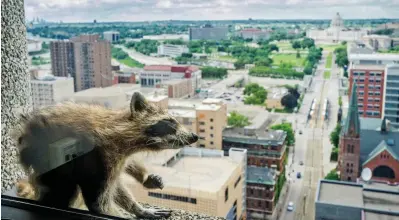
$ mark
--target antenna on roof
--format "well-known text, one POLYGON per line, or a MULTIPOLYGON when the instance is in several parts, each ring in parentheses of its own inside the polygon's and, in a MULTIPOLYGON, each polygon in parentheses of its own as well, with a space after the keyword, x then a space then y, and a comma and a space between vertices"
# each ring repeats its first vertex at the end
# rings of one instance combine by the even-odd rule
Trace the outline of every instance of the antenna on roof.
POLYGON ((366 167, 366 168, 363 169, 361 175, 361 177, 366 183, 371 180, 372 174, 372 173, 371 169, 366 167))

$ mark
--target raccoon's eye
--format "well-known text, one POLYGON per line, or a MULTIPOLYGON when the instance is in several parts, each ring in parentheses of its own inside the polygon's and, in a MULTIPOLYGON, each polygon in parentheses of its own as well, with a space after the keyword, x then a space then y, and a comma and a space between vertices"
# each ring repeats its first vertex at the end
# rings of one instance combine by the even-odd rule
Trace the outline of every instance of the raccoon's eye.
POLYGON ((145 133, 149 136, 162 136, 174 134, 176 133, 177 125, 174 121, 172 121, 169 119, 166 119, 159 121, 155 124, 148 127, 145 131, 145 133))

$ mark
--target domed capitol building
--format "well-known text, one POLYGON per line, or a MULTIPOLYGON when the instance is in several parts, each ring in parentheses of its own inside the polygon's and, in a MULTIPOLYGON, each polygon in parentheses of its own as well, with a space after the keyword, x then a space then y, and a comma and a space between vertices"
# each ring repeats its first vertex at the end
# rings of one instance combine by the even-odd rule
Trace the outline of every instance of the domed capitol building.
POLYGON ((343 19, 342 18, 338 12, 332 20, 329 28, 323 30, 317 29, 308 30, 306 33, 306 36, 315 40, 315 41, 324 42, 330 42, 334 43, 344 41, 352 41, 361 40, 364 35, 365 37, 368 33, 368 30, 364 29, 353 29, 345 28, 343 19))

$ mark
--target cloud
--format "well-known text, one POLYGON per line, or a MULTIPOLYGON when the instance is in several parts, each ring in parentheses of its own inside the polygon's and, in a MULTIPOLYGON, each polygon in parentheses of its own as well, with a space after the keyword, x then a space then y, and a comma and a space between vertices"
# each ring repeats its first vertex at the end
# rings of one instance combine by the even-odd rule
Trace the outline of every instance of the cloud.
POLYGON ((398 18, 399 14, 399 0, 286 0, 55 0, 25 0, 25 11, 27 19, 39 17, 51 21, 57 21, 61 20, 65 22, 90 21, 96 19, 99 21, 128 21, 161 20, 177 19, 186 20, 209 20, 232 19, 246 19, 250 18, 257 19, 306 19, 310 18, 317 19, 328 19, 333 17, 339 11, 344 19, 355 18, 398 18))

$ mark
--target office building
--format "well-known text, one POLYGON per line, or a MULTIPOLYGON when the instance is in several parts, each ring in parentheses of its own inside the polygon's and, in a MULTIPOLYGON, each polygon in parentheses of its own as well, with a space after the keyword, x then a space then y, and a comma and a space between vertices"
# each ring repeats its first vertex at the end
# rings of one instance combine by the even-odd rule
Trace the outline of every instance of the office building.
POLYGON ((55 77, 51 75, 45 76, 33 76, 30 81, 32 94, 32 98, 33 108, 36 109, 56 104, 63 101, 67 100, 74 95, 74 85, 72 77, 55 77))
POLYGON ((188 47, 185 45, 178 45, 166 44, 162 44, 158 46, 157 50, 157 54, 161 56, 167 56, 175 58, 176 57, 180 56, 184 53, 188 53, 189 51, 188 47))
POLYGON ((328 180, 320 180, 316 191, 315 212, 315 219, 318 220, 380 220, 395 220, 399 219, 399 193, 398 186, 390 186, 385 184, 373 182, 371 183, 352 183, 328 180))
POLYGON ((28 39, 27 42, 28 49, 28 53, 41 51, 42 49, 42 42, 40 41, 28 39))
POLYGON ((381 118, 383 114, 382 111, 384 104, 383 100, 385 89, 384 84, 385 86, 386 75, 385 68, 387 64, 399 63, 399 55, 395 54, 349 54, 349 80, 350 86, 349 91, 353 91, 352 90, 353 81, 357 83, 358 90, 358 94, 359 113, 361 117, 377 118, 381 118))
POLYGON ((69 73, 74 79, 75 87, 75 92, 94 87, 106 87, 112 85, 114 77, 112 76, 111 65, 111 47, 109 41, 100 40, 98 35, 82 35, 80 36, 71 38, 70 40, 58 41, 54 41, 50 43, 52 69, 55 76, 68 76, 69 73))
POLYGON ((194 92, 192 84, 192 79, 190 78, 187 78, 183 79, 177 79, 166 81, 161 85, 161 88, 164 88, 169 98, 177 98, 188 97, 193 96, 194 92))
POLYGON ((256 28, 248 28, 241 30, 238 34, 239 36, 245 39, 252 39, 253 41, 257 41, 263 39, 261 40, 266 40, 270 38, 272 31, 270 30, 263 30, 256 28))
POLYGON ((103 35, 104 39, 112 43, 117 42, 120 40, 120 33, 116 31, 107 31, 103 33, 103 35))
POLYGON ((386 75, 386 78, 384 86, 385 89, 383 103, 384 103, 383 110, 383 117, 390 121, 391 125, 392 126, 399 129, 399 64, 388 64, 386 67, 385 71, 386 75))
POLYGON ((201 71, 198 67, 194 66, 182 66, 174 65, 176 66, 164 65, 148 65, 143 68, 140 74, 140 82, 143 87, 155 87, 159 88, 164 82, 175 79, 191 79, 193 91, 196 91, 201 85, 201 71))
POLYGON ((375 51, 384 50, 388 50, 392 48, 392 38, 388 36, 384 35, 367 35, 362 38, 363 42, 369 47, 373 49, 375 51))
POLYGON ((167 150, 154 154, 144 154, 139 157, 145 159, 148 168, 155 174, 161 176, 166 186, 161 190, 147 190, 137 183, 132 186, 133 192, 138 201, 167 208, 180 209, 206 214, 212 216, 220 216, 230 220, 237 219, 242 219, 245 215, 245 202, 246 150, 231 148, 229 156, 224 156, 223 151, 217 150, 202 149, 189 147, 185 147, 181 149, 167 150))
POLYGON ((322 42, 331 42, 335 43, 345 41, 354 41, 361 40, 363 36, 367 35, 369 31, 364 29, 351 29, 347 28, 344 26, 344 22, 339 13, 337 13, 331 22, 330 27, 324 30, 311 29, 311 30, 306 31, 306 37, 314 39, 315 41, 322 42))
POLYGON ((356 89, 357 85, 353 84, 352 89, 347 116, 343 123, 340 135, 338 161, 338 168, 341 180, 348 181, 356 181, 364 168, 369 168, 372 172, 372 179, 375 180, 393 183, 399 182, 399 130, 392 126, 385 116, 382 120, 377 118, 359 118, 359 114, 356 89))
POLYGON ((227 40, 228 36, 228 27, 213 27, 209 25, 205 25, 204 27, 194 28, 190 28, 189 31, 189 39, 192 40, 227 40))

